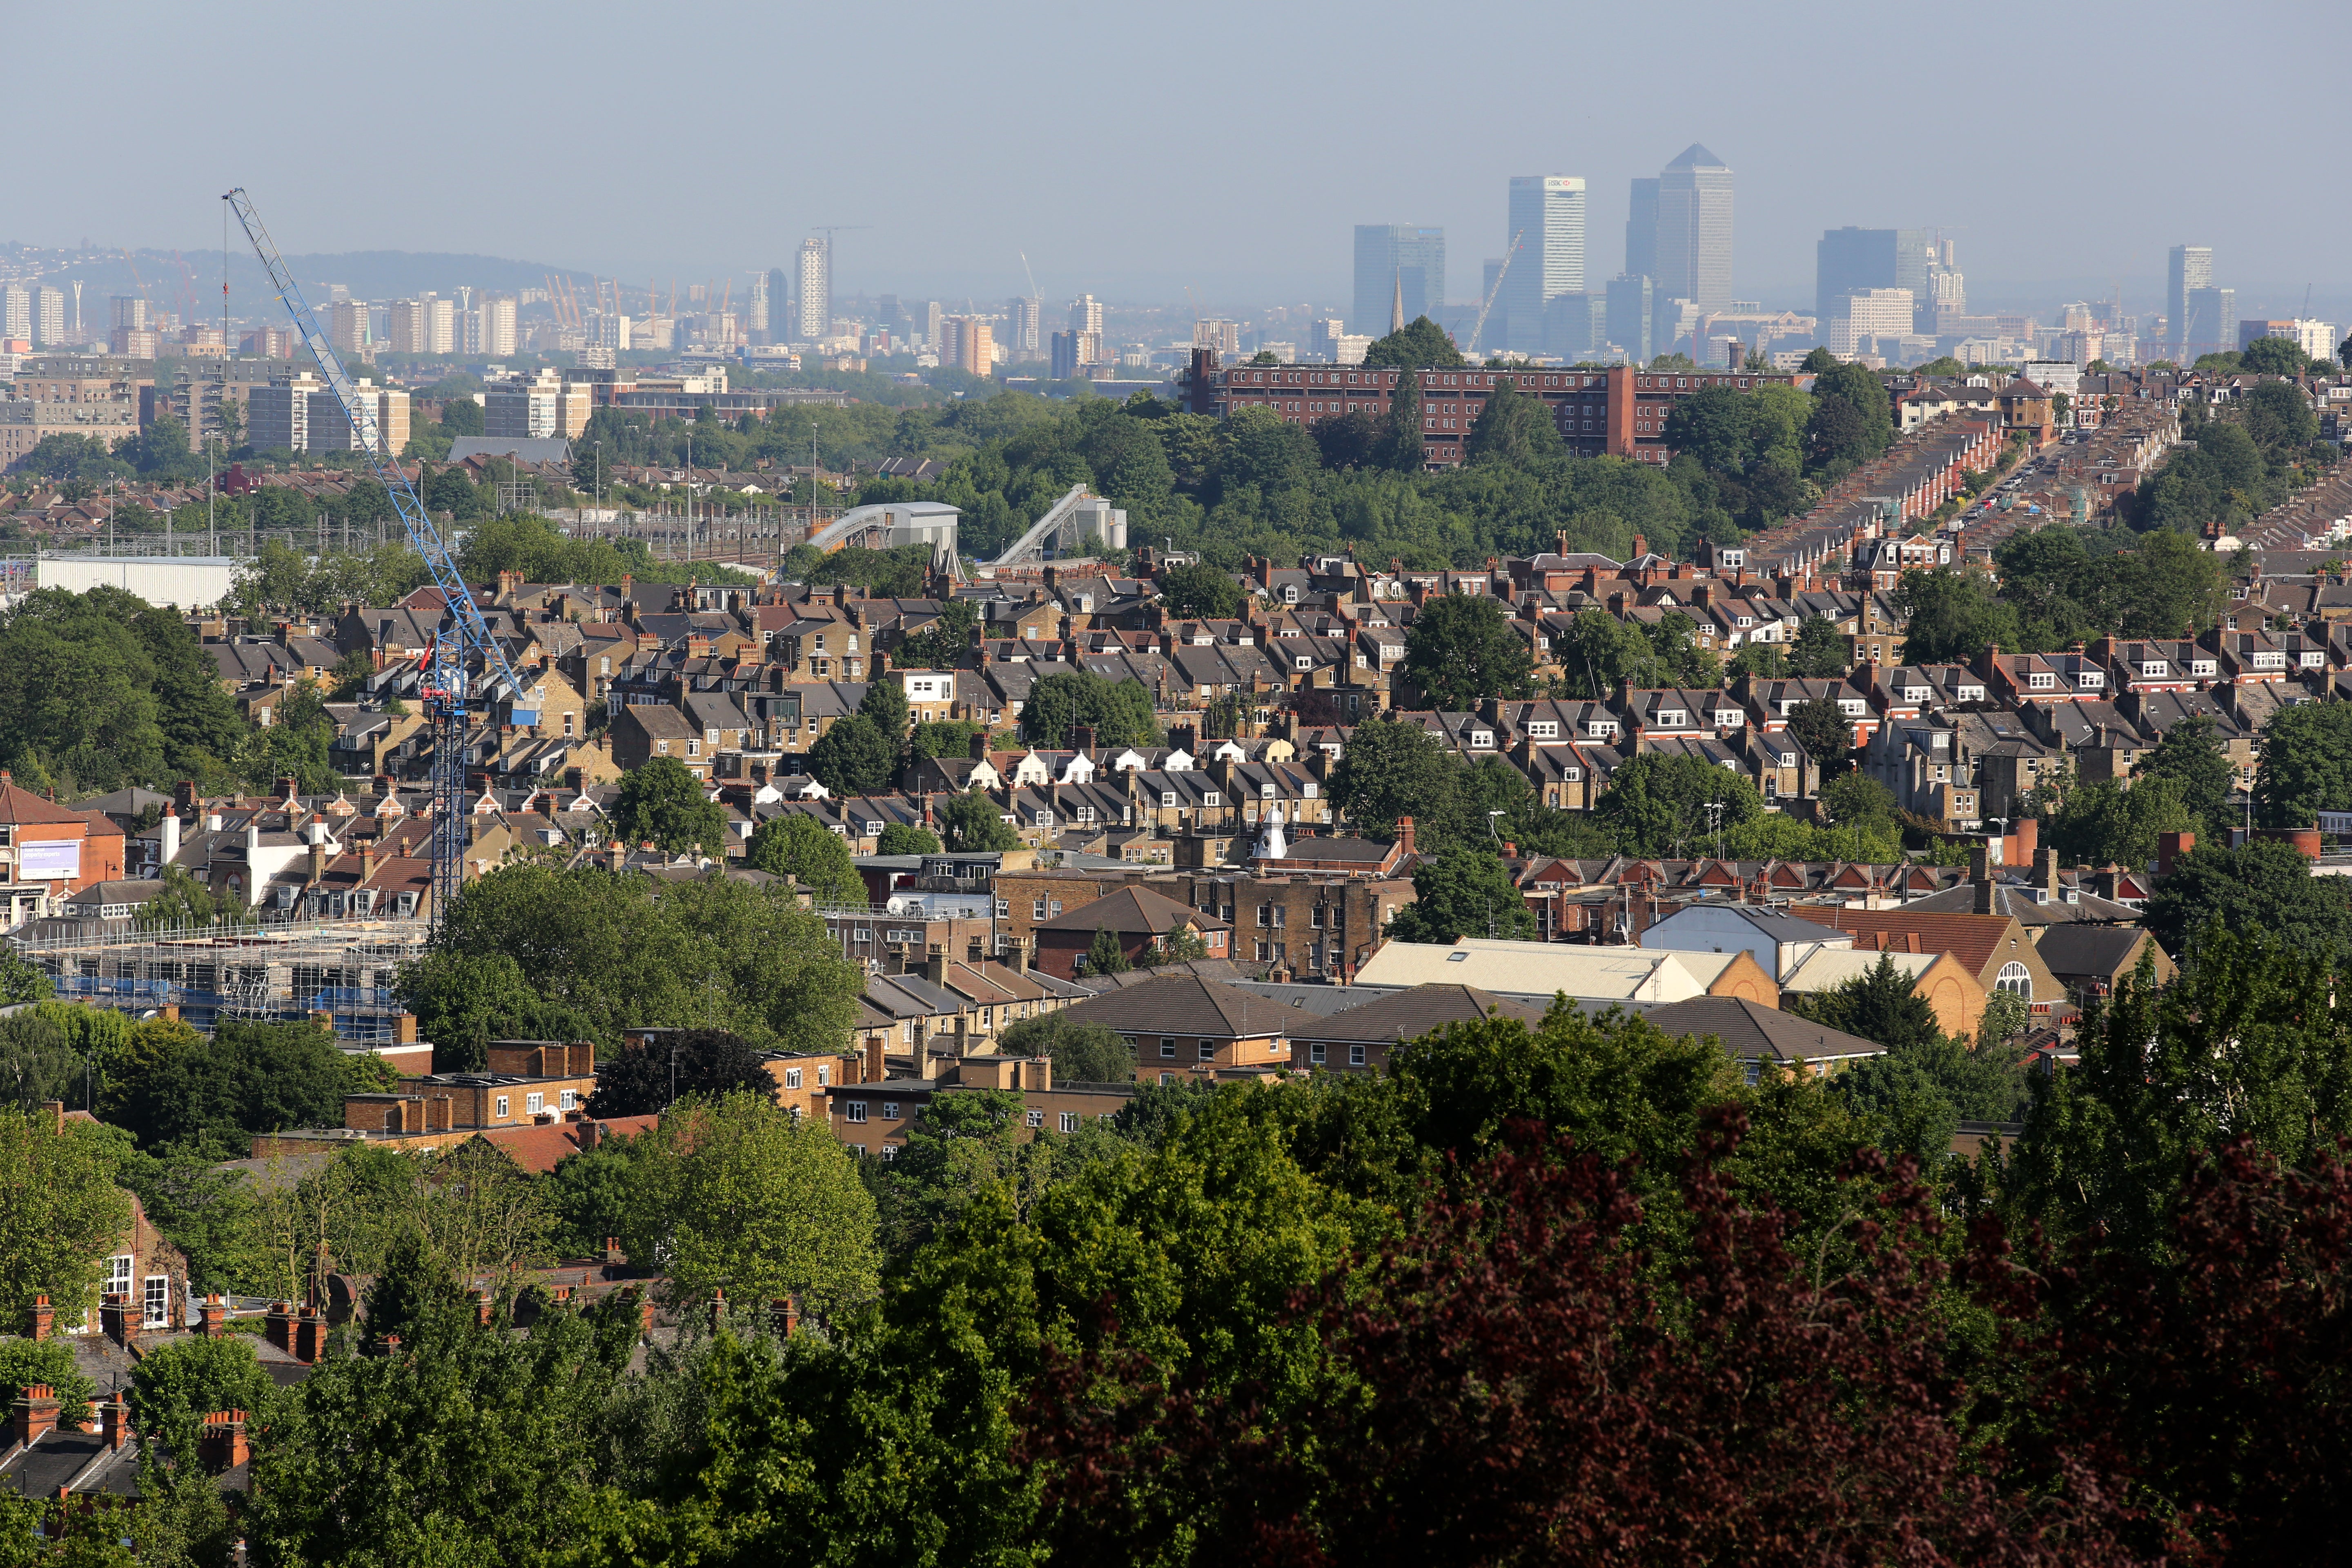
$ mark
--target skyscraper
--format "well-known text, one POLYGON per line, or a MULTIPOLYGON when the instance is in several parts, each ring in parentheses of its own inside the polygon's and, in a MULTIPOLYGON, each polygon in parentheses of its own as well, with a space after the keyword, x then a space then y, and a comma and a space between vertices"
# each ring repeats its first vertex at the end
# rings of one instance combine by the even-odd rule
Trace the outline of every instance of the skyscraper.
POLYGON ((1733 208, 1733 171, 1702 145, 1694 143, 1665 167, 1657 180, 1656 279, 1666 297, 1686 299, 1705 309, 1718 309, 1731 299, 1733 208))
POLYGON ((1910 290, 1914 300, 1933 299, 1927 273, 1933 236, 1926 229, 1865 229, 1850 226, 1826 232, 1817 245, 1816 331, 1826 342, 1832 321, 1843 312, 1843 300, 1853 292, 1895 288, 1910 290))
POLYGON ((0 289, 0 337, 29 342, 33 335, 32 291, 25 286, 12 284, 0 289))
POLYGON ((63 345, 67 337, 65 299, 62 290, 52 287, 42 287, 36 293, 34 322, 34 339, 41 346, 63 345))
MULTIPOLYGON (((792 302, 791 279, 789 273, 783 268, 774 268, 768 270, 767 282, 770 309, 771 342, 789 341, 793 335, 791 329, 794 323, 792 302)), ((658 314, 649 291, 648 315, 658 314)))
POLYGON ((1657 232, 1661 180, 1654 178, 1633 178, 1625 237, 1625 261, 1623 271, 1626 276, 1658 278, 1657 232))
POLYGON ((1085 294, 1071 302, 1069 309, 1069 329, 1074 332, 1100 334, 1103 329, 1103 306, 1094 295, 1085 294))
POLYGON ((769 274, 754 273, 750 296, 747 325, 750 330, 763 336, 770 331, 772 322, 772 302, 769 286, 769 274))
POLYGON ((1646 275, 1628 273, 1610 281, 1605 289, 1607 342, 1625 351, 1630 360, 1638 364, 1650 360, 1654 321, 1654 281, 1646 275))
POLYGON ((1013 298, 1009 302, 1009 335, 1006 346, 1010 353, 1024 360, 1034 360, 1043 351, 1042 299, 1033 296, 1013 298))
POLYGON ((1442 227, 1387 225, 1360 225, 1355 227, 1354 309, 1350 321, 1359 333, 1385 336, 1400 294, 1404 320, 1409 323, 1425 314, 1433 316, 1443 304, 1445 272, 1444 234, 1442 227))
POLYGON ((831 249, 826 240, 813 236, 803 241, 798 255, 798 300, 793 340, 814 342, 830 334, 831 311, 831 249))
POLYGON ((2167 334, 2177 353, 2189 340, 2187 331, 2190 309, 2189 293, 2210 287, 2212 279, 2212 252, 2210 247, 2176 246, 2168 252, 2168 278, 2167 334))
POLYGON ((1585 186, 1581 177, 1551 174, 1511 177, 1506 246, 1517 239, 1517 250, 1506 252, 1508 263, 1496 310, 1506 316, 1499 334, 1490 318, 1488 340, 1519 351, 1540 351, 1549 300, 1559 294, 1584 290, 1585 186))
POLYGON ((2189 288, 2186 293, 2181 327, 2176 330, 2175 339, 2180 361, 2185 364, 2204 354, 2227 352, 2235 348, 2236 310, 2233 289, 2208 286, 2189 288))

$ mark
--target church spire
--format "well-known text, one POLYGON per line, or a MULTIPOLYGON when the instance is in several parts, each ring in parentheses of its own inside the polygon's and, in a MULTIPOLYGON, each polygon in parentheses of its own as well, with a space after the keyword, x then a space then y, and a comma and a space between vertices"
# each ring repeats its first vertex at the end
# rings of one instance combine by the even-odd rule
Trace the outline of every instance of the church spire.
POLYGON ((1391 332, 1402 331, 1406 324, 1402 314, 1401 267, 1395 271, 1391 328, 1391 332))

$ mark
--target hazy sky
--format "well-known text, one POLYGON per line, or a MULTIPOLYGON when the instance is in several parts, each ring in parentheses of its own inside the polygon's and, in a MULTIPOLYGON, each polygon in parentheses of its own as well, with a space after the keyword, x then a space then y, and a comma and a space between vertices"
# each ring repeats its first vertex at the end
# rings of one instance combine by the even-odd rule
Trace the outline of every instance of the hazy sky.
POLYGON ((0 193, 0 239, 217 248, 220 191, 246 184, 287 251, 467 251, 681 282, 782 264, 813 224, 872 225, 839 236, 837 288, 987 298, 1022 291, 1022 250, 1049 300, 1088 289, 1120 300, 1180 300, 1190 284, 1214 313, 1349 298, 1352 224, 1442 223, 1456 299, 1476 292, 1480 258, 1500 252, 1509 174, 1581 174, 1591 193, 1587 276, 1596 286, 1621 267, 1627 183, 1702 141, 1737 170, 1737 291, 1809 309, 1815 241, 1824 226, 1945 226, 1977 301, 2041 307, 2116 279, 2148 309, 2171 243, 2208 243, 2243 310, 2292 311, 2313 283, 2315 310, 2352 316, 2352 205, 2339 198, 2336 79, 2352 41, 2352 5, 2315 3, 1718 4, 1285 4, 752 5, 525 6, 409 0, 398 6, 133 5, 109 10, 101 28, 75 5, 26 5, 10 18, 14 121, 51 132, 0 193))

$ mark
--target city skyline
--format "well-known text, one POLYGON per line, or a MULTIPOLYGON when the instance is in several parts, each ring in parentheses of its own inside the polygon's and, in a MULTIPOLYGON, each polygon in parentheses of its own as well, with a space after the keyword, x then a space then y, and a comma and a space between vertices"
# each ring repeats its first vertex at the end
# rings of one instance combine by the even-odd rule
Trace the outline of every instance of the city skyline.
MULTIPOLYGON (((2040 59, 2095 59, 2094 80, 2192 83, 2149 14, 2118 5, 1986 8, 1956 37, 1921 19, 1843 4, 1808 7, 1805 24, 1747 40, 1740 91, 1666 91, 1641 64, 1655 57, 1656 26, 1629 13, 1570 17, 1534 5, 1491 5, 1465 18, 1478 37, 1511 38, 1514 59, 1573 55, 1578 85, 1567 100, 1507 91, 1480 113, 1477 137, 1423 138, 1393 114, 1375 126, 1287 132, 1276 157, 1229 125, 1263 114, 1270 90, 1244 71, 1210 73, 1185 135, 1143 141, 1078 135, 1045 96, 1016 90, 1105 57, 1144 61, 1152 47, 1131 24, 1067 30, 1034 6, 1004 19, 919 5, 920 50, 894 58, 884 88, 893 111, 866 115, 863 76, 802 68, 853 49, 854 21, 721 4, 697 16, 740 57, 791 83, 794 114, 811 125, 855 126, 819 155, 749 163, 684 157, 609 34, 628 14, 589 5, 559 31, 528 16, 424 5, 418 25, 464 29, 469 50, 614 101, 569 132, 562 155, 519 187, 502 157, 461 158, 435 172, 431 203, 379 200, 331 144, 283 137, 236 116, 204 139, 168 135, 159 110, 88 119, 62 71, 36 72, 22 87, 30 118, 78 125, 89 155, 30 167, 13 185, 0 236, 49 247, 79 239, 196 252, 219 241, 218 192, 240 183, 263 196, 289 252, 450 251, 530 258, 624 278, 788 268, 800 242, 824 225, 875 225, 839 242, 834 289, 1002 300, 1027 292, 1020 256, 1034 265, 1039 295, 1181 300, 1189 285, 1214 315, 1286 299, 1350 302, 1349 235, 1357 223, 1407 220, 1450 232, 1448 300, 1475 297, 1481 261, 1502 248, 1496 193, 1517 172, 1559 170, 1587 181, 1589 237, 1619 231, 1630 184, 1696 142, 1740 172, 1737 291, 1783 305, 1811 299, 1812 244, 1825 228, 1946 225, 1961 236, 1974 290, 1985 297, 2119 276, 2158 309, 2168 248, 2263 224, 2232 278, 2246 305, 2291 310, 2306 282, 2340 294, 2330 261, 2352 250, 2352 218, 2300 196, 2294 175, 2216 138, 2105 158, 2062 137, 2067 153, 1987 171, 1963 111, 1915 136, 1846 133, 1859 120, 1785 111, 1798 83, 1840 84, 1860 109, 1879 93, 1942 81, 2020 79, 2040 59), (937 177, 968 157, 950 81, 1004 83, 1003 134, 1053 152, 1052 199, 1008 205, 996 181, 937 177), (640 204, 662 221, 629 222, 640 204)), ((322 58, 379 44, 358 17, 262 5, 237 26, 156 6, 142 14, 143 48, 109 57, 108 74, 125 105, 168 102, 175 82, 246 68, 256 38, 296 36, 322 58)), ((1317 58, 1340 80, 1382 80, 1423 13, 1391 5, 1248 10, 1211 3, 1198 24, 1235 28, 1265 58, 1317 58)), ((2345 15, 2255 4, 2200 49, 2194 68, 2216 82, 2250 79, 2265 66, 2265 17, 2322 58, 2352 36, 2345 15)), ((529 91, 487 95, 429 78, 409 89, 421 118, 462 127, 466 145, 526 145, 536 112, 529 91)), ((87 55, 87 30, 49 7, 18 18, 22 58, 69 60, 87 55)), ((2284 144, 2320 144, 2325 111, 2289 94, 2273 106, 2284 144)), ((1676 28, 1692 37, 1745 26, 1742 12, 1702 3, 1676 28)), ((1615 245, 1588 261, 1588 288, 1617 270, 1615 245)))

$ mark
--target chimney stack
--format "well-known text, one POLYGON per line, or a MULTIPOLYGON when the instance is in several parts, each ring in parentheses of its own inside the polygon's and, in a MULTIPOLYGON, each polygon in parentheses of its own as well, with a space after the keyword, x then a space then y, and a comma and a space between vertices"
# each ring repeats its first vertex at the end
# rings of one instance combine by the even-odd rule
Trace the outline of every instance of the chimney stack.
POLYGON ((236 1468, 247 1463, 250 1458, 247 1425, 247 1414, 242 1410, 234 1409, 210 1414, 205 1418, 199 1444, 199 1460, 207 1470, 216 1474, 236 1468))
POLYGON ((2156 870, 2158 876, 2169 874, 2177 859, 2193 848, 2196 843, 2195 833, 2160 833, 2158 843, 2156 870))
POLYGON ((104 1445, 109 1451, 119 1452, 124 1446, 131 1434, 127 1404, 119 1390, 100 1405, 100 1412, 104 1445))
POLYGON ((30 1446, 56 1426, 60 1404, 51 1385, 37 1384, 27 1386, 14 1404, 12 1427, 16 1442, 22 1446, 30 1446))
POLYGON ((49 1340, 54 1331, 54 1310, 47 1294, 37 1294, 27 1315, 26 1336, 37 1342, 49 1340))
POLYGON ((1415 820, 1409 815, 1398 818, 1396 823, 1397 841, 1403 856, 1410 857, 1415 854, 1415 820))

